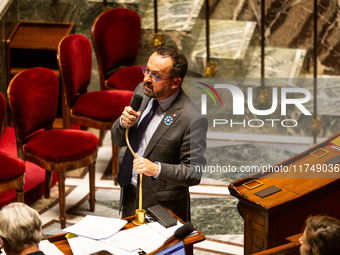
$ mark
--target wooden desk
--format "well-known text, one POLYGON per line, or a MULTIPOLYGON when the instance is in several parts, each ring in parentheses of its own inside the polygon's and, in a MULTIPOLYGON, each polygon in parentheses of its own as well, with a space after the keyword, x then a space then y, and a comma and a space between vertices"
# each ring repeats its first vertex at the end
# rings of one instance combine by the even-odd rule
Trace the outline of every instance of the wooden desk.
POLYGON ((302 235, 303 234, 298 234, 287 238, 286 240, 289 241, 288 243, 283 245, 279 246, 266 250, 257 253, 251 254, 254 255, 300 255, 300 246, 299 239, 302 235))
POLYGON ((292 171, 285 173, 282 171, 263 174, 259 173, 233 183, 228 186, 230 194, 238 198, 238 210, 244 221, 244 254, 250 254, 281 245, 285 243, 285 237, 289 236, 302 232, 303 224, 306 218, 311 214, 326 214, 340 219, 340 178, 340 165, 337 170, 329 173, 330 169, 324 162, 340 154, 340 151, 332 148, 328 145, 331 140, 340 135, 338 134, 304 152, 276 165, 276 167, 285 166, 292 171), (283 190, 263 198, 258 197, 255 193, 271 186, 277 186, 283 190), (248 185, 255 185, 254 180, 261 181, 262 185, 253 189, 249 189, 243 185, 250 181, 254 181, 248 185), (324 166, 326 173, 321 173, 312 172, 312 165, 315 169, 319 166, 324 166), (310 154, 322 155, 323 151, 314 152, 321 148, 328 152, 328 154, 319 158, 310 154))
POLYGON ((7 61, 8 83, 12 77, 23 70, 34 67, 44 67, 52 69, 59 77, 59 73, 56 54, 59 42, 62 38, 70 33, 73 27, 73 23, 63 23, 41 22, 33 22, 19 21, 16 25, 7 39, 7 61))
MULTIPOLYGON (((65 239, 65 234, 59 234, 61 235, 57 235, 46 238, 48 240, 52 243, 56 245, 58 249, 64 253, 66 255, 73 255, 73 254, 66 238, 65 239)), ((205 240, 205 237, 199 230, 197 235, 188 237, 184 239, 187 255, 192 255, 193 253, 193 244, 200 242, 205 240)), ((136 226, 132 224, 133 219, 134 221, 134 216, 129 217, 125 218, 129 223, 124 226, 124 227, 121 231, 135 227, 136 226)), ((172 213, 173 215, 183 223, 185 223, 177 217, 177 216, 172 213)))
MULTIPOLYGON (((38 67, 45 67, 51 69, 60 78, 57 61, 57 50, 60 40, 65 36, 70 34, 73 28, 74 24, 72 23, 38 22, 28 21, 30 22, 23 21, 19 21, 14 28, 6 40, 7 48, 7 78, 8 83, 16 74, 29 68, 38 67)), ((61 117, 61 99, 59 99, 58 116, 61 117)))

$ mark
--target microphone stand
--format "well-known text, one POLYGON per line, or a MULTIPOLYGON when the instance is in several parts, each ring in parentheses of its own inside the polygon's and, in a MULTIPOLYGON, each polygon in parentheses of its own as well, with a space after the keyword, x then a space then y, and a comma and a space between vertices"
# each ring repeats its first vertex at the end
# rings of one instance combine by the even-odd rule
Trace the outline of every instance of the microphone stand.
MULTIPOLYGON (((142 208, 142 201, 143 193, 142 195, 143 187, 142 185, 143 175, 138 173, 140 182, 139 185, 139 207, 135 212, 135 220, 134 220, 131 222, 135 225, 142 225, 146 223, 145 219, 145 215, 146 211, 143 209, 142 208)), ((134 158, 137 159, 137 156, 133 150, 129 142, 128 135, 129 127, 126 128, 125 137, 127 146, 129 149, 134 158)))

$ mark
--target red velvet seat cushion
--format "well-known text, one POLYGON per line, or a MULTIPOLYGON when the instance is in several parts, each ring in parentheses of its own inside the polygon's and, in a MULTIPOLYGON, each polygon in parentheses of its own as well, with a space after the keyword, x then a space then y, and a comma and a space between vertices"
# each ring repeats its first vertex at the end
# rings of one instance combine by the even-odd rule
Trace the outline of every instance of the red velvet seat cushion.
POLYGON ((108 122, 113 121, 120 117, 124 109, 124 107, 130 105, 130 102, 133 95, 133 91, 121 90, 108 90, 104 91, 99 91, 86 93, 82 95, 78 98, 73 106, 72 111, 73 116, 81 116, 101 121, 106 121, 108 122))
POLYGON ((111 88, 114 88, 127 90, 134 91, 138 84, 143 81, 144 76, 142 72, 141 66, 130 66, 118 70, 111 75, 108 79, 107 82, 107 86, 111 88))
POLYGON ((1 167, 0 178, 0 182, 2 183, 13 180, 17 178, 25 172, 25 165, 24 161, 19 158, 6 153, 0 152, 0 161, 1 167))
MULTIPOLYGON (((27 161, 26 163, 25 178, 24 191, 25 189, 25 204, 32 204, 44 194, 45 185, 45 170, 36 165, 32 163, 27 161)), ((8 127, 4 133, 2 138, 0 141, 0 151, 7 153, 13 156, 17 156, 16 135, 13 127, 8 127)), ((16 190, 14 189, 0 194, 0 208, 5 205, 16 200, 16 190)), ((52 186, 56 184, 58 177, 58 173, 53 171, 52 186)), ((1 163, 0 168, 1 170, 1 163)))
POLYGON ((39 132, 29 139, 24 148, 25 152, 35 155, 40 158, 49 162, 62 163, 79 160, 91 154, 97 150, 98 139, 97 136, 90 132, 78 130, 49 130, 47 131, 39 132))

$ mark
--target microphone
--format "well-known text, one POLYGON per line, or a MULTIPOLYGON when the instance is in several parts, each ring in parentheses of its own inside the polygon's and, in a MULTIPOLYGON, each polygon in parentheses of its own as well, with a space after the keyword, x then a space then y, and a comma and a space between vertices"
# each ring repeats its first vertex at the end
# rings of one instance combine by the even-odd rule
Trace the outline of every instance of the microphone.
POLYGON ((190 222, 186 222, 186 223, 175 231, 174 235, 169 238, 164 242, 163 246, 173 242, 173 241, 178 240, 182 240, 191 233, 194 229, 193 224, 190 222))
POLYGON ((163 245, 154 251, 150 253, 148 253, 148 255, 152 255, 157 253, 177 243, 181 241, 186 237, 192 232, 194 231, 194 228, 192 223, 190 222, 186 222, 186 223, 175 231, 174 235, 168 238, 163 244, 163 245))
POLYGON ((132 109, 136 111, 140 108, 143 98, 141 95, 135 94, 133 97, 130 105, 132 109))
POLYGON ((190 222, 186 222, 184 225, 176 230, 174 235, 176 238, 181 240, 188 236, 190 233, 194 231, 194 228, 192 223, 190 222))
MULTIPOLYGON (((131 108, 136 111, 140 108, 143 98, 141 95, 135 94, 132 99, 130 105, 131 108)), ((137 157, 135 154, 135 153, 130 145, 128 136, 129 128, 130 127, 127 127, 125 133, 125 138, 127 146, 134 158, 138 158, 137 157)))

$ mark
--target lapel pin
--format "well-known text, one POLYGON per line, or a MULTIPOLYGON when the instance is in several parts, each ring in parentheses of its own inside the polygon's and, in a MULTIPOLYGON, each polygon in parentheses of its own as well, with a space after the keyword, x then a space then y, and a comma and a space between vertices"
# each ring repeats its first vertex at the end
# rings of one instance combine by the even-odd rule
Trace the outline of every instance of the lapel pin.
POLYGON ((173 118, 170 116, 166 116, 164 119, 164 123, 167 125, 171 125, 173 122, 173 118))
POLYGON ((175 114, 173 114, 174 119, 177 115, 175 114))

